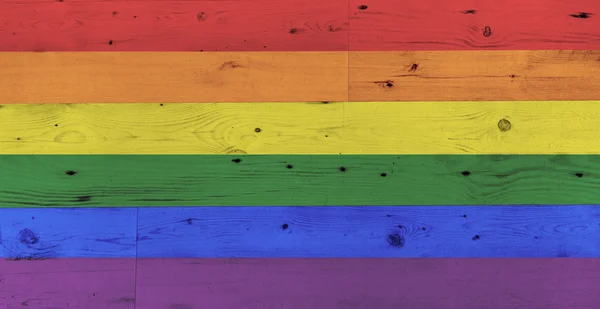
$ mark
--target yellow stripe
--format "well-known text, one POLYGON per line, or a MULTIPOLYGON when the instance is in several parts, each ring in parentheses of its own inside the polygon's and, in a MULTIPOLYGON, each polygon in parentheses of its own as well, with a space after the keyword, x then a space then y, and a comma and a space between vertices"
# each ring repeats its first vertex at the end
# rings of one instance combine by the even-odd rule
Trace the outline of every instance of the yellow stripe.
POLYGON ((159 102, 195 102, 284 101, 348 101, 348 52, 241 52, 237 53, 221 52, 213 53, 191 52, 56 52, 52 53, 0 53, 0 103, 34 103, 159 102))
POLYGON ((524 154, 583 153, 600 154, 599 135, 600 101, 555 101, 551 102, 404 102, 306 103, 268 103, 146 104, 67 104, 5 105, 0 108, 0 154, 213 154, 234 153, 267 154, 524 154))
POLYGON ((349 60, 350 64, 350 101, 441 101, 554 100, 600 100, 600 50, 566 51, 562 50, 500 51, 479 51, 428 51, 406 52, 351 52, 349 60))

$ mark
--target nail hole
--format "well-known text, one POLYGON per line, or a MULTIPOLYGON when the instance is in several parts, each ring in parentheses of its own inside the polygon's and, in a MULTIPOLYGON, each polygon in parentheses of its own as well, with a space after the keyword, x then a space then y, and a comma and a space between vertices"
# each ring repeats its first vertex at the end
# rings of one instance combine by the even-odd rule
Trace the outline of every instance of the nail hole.
POLYGON ((237 158, 230 160, 234 163, 240 163, 241 161, 241 159, 237 158))
POLYGON ((341 167, 338 169, 342 172, 346 172, 348 170, 346 168, 342 166, 343 167, 341 167))
POLYGON ((464 176, 468 176, 472 173, 469 171, 464 171, 460 173, 464 176))

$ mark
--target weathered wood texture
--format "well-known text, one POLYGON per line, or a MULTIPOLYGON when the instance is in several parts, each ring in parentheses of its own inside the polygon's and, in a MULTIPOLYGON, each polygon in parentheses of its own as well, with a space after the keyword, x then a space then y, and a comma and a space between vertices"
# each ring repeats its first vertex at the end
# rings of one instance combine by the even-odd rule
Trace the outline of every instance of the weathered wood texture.
POLYGON ((265 51, 334 51, 359 50, 450 50, 483 49, 524 50, 600 49, 600 21, 595 15, 599 13, 600 4, 593 0, 533 0, 525 2, 516 0, 475 3, 467 0, 451 1, 437 0, 427 1, 376 0, 328 1, 304 0, 212 1, 53 1, 3 1, 0 5, 0 51, 265 51))
POLYGON ((58 308, 71 309, 93 308, 120 309, 135 309, 135 276, 136 259, 63 259, 41 260, 20 260, 16 261, 0 259, 0 307, 8 309, 37 308, 44 309, 58 308))
POLYGON ((96 52, 62 53, 16 53, 8 52, 0 54, 0 104, 17 103, 82 103, 115 102, 149 103, 154 102, 196 102, 297 101, 348 101, 348 52, 284 52, 228 53, 224 52, 208 53, 115 52, 111 53, 96 52))
POLYGON ((328 257, 332 258, 365 257, 429 258, 434 257, 478 257, 482 258, 501 257, 507 258, 520 257, 600 257, 600 239, 596 236, 600 230, 600 207, 596 206, 560 206, 449 206, 345 207, 194 207, 139 208, 138 256, 159 258, 174 257, 328 257))
POLYGON ((600 98, 600 50, 581 51, 558 50, 541 51, 470 51, 350 52, 349 100, 354 101, 457 101, 548 100, 596 100, 600 98))
POLYGON ((600 279, 600 259, 594 259, 147 259, 140 259, 137 268, 137 308, 254 308, 258 309, 351 308, 367 309, 380 308, 508 309, 527 308, 563 309, 568 308, 585 309, 594 308, 600 301, 600 292, 596 284, 600 279))
POLYGON ((35 260, 59 258, 115 258, 136 257, 137 208, 51 208, 41 209, 37 208, 25 209, 9 208, 0 210, 0 257, 12 260, 35 260))
POLYGON ((568 100, 599 100, 600 51, 464 51, 422 52, 343 52, 169 53, 86 53, 0 53, 0 68, 5 73, 0 76, 0 103, 114 103, 223 102, 397 101, 568 100))
POLYGON ((157 308, 287 308, 291 309, 310 308, 389 308, 510 309, 520 307, 558 309, 568 308, 579 309, 594 308, 600 301, 600 294, 595 283, 600 279, 600 261, 596 259, 571 259, 139 259, 136 265, 136 259, 66 259, 19 261, 0 260, 0 298, 7 309, 31 307, 40 308, 105 308, 110 309, 157 308))
POLYGON ((346 0, 330 0, 326 1, 310 0, 267 0, 247 1, 237 0, 215 1, 206 0, 194 1, 179 0, 169 1, 121 1, 1 1, 0 6, 0 51, 207 51, 337 51, 348 50, 348 4, 346 0))
POLYGON ((476 49, 529 50, 600 49, 600 2, 593 0, 527 0, 480 1, 462 0, 449 1, 443 0, 413 1, 398 0, 350 0, 350 50, 472 50, 476 49))
POLYGON ((2 155, 0 159, 0 207, 74 206, 259 206, 406 205, 559 204, 596 204, 600 198, 599 183, 600 156, 590 155, 417 155, 405 156, 383 155, 201 155, 11 155, 2 155))
POLYGON ((600 154, 600 144, 594 142, 600 131, 597 121, 600 116, 600 101, 558 101, 540 102, 519 101, 511 102, 348 102, 325 104, 297 103, 161 104, 144 104, 143 111, 138 104, 11 104, 0 107, 0 154, 218 154, 237 153, 260 154, 540 154, 600 154))
POLYGON ((64 258, 208 258, 255 258, 308 257, 351 258, 374 257, 418 258, 445 257, 514 258, 581 257, 600 258, 600 241, 597 236, 600 226, 600 206, 560 206, 473 206, 303 207, 221 207, 111 208, 90 208, 2 209, 0 219, 0 257, 10 260, 34 260, 64 258))

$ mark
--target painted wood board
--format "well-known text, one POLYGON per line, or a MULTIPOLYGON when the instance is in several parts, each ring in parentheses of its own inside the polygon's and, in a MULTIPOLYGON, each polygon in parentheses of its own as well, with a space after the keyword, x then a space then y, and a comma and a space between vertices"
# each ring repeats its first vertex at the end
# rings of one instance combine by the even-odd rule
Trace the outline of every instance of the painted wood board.
POLYGON ((0 54, 0 100, 1 104, 18 103, 78 103, 123 102, 139 103, 188 102, 307 101, 348 101, 348 52, 342 52, 272 52, 239 53, 219 52, 212 53, 196 52, 113 52, 76 52, 20 53, 6 52, 0 54))
POLYGON ((534 51, 425 51, 351 52, 349 58, 349 101, 520 101, 543 100, 596 100, 600 98, 600 50, 536 50, 534 51))
POLYGON ((440 0, 409 3, 395 0, 361 1, 329 1, 325 2, 292 0, 280 1, 268 0, 252 1, 229 0, 225 1, 58 1, 52 2, 30 1, 4 1, 0 7, 0 17, 3 21, 0 31, 0 51, 265 51, 313 51, 376 50, 454 50, 477 49, 531 50, 600 49, 599 21, 594 16, 600 8, 596 1, 555 0, 549 1, 537 0, 524 2, 515 0, 495 2, 475 3, 465 0, 447 2, 440 0))
POLYGON ((316 206, 420 205, 551 204, 595 204, 600 198, 599 181, 600 156, 591 155, 346 155, 127 155, 4 155, 0 157, 0 207, 133 206, 316 206))
POLYGON ((600 301, 600 293, 596 284, 600 278, 600 259, 567 259, 140 259, 137 268, 137 308, 254 308, 258 309, 283 308, 287 309, 314 308, 401 308, 494 309, 533 308, 560 309, 566 308, 587 309, 595 307, 600 301))
POLYGON ((137 247, 136 237, 138 213, 137 208, 90 208, 86 209, 74 208, 28 208, 24 209, 10 208, 0 210, 0 257, 13 260, 39 260, 61 258, 127 258, 136 257, 137 247))
POLYGON ((600 51, 423 51, 419 52, 336 52, 176 53, 86 53, 0 53, 0 67, 5 73, 0 78, 0 100, 1 104, 18 103, 104 103, 127 102, 131 103, 206 102, 283 102, 362 101, 458 101, 599 100, 600 96, 597 77, 600 70, 600 51))
POLYGON ((0 51, 46 52, 51 51, 218 51, 341 51, 348 50, 348 1, 287 0, 283 1, 271 0, 245 1, 240 0, 212 1, 207 0, 197 1, 131 1, 120 0, 114 1, 3 1, 0 5, 0 51))
POLYGON ((597 236, 600 231, 600 207, 579 205, 573 206, 485 206, 401 206, 379 207, 375 206, 359 207, 197 207, 139 208, 139 221, 137 253, 139 258, 227 258, 231 257, 248 258, 463 258, 473 257, 482 258, 600 257, 600 241, 597 236))
POLYGON ((350 49, 375 51, 444 50, 556 50, 600 50, 600 20, 597 16, 600 12, 600 2, 592 0, 523 0, 484 1, 458 0, 451 1, 439 0, 417 1, 387 0, 350 0, 350 49))
POLYGON ((133 103, 75 104, 10 104, 0 107, 0 153, 5 154, 279 154, 535 154, 600 154, 600 145, 594 141, 600 132, 597 121, 600 116, 600 101, 512 101, 492 102, 342 102, 322 104, 312 102, 302 103, 238 103, 216 104, 181 103, 165 104, 144 104, 143 108, 133 103))
POLYGON ((6 309, 29 308, 42 308, 46 309, 55 308, 76 309, 89 308, 124 309, 135 309, 135 279, 136 259, 112 259, 106 258, 104 259, 62 259, 40 260, 12 260, 0 259, 0 304, 6 309))
POLYGON ((600 207, 595 205, 553 206, 487 206, 473 206, 303 207, 229 207, 103 208, 22 208, 2 209, 0 219, 0 258, 12 260, 42 260, 64 258, 231 258, 462 258, 468 257, 487 258, 501 258, 600 257, 600 245, 596 236, 600 227, 600 207))

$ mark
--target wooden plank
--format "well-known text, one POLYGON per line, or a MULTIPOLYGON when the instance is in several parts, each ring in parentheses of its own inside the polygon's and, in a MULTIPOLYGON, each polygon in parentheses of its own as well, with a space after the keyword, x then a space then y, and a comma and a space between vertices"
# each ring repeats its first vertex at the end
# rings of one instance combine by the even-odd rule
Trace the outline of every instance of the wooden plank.
POLYGON ((347 101, 348 56, 346 52, 256 52, 232 53, 222 52, 210 53, 172 52, 168 53, 154 52, 121 52, 107 53, 99 52, 17 53, 7 52, 0 55, 0 103, 82 103, 115 102, 147 103, 158 102, 222 102, 269 101, 347 101))
POLYGON ((3 209, 0 218, 0 242, 2 246, 0 257, 17 260, 60 258, 93 258, 136 257, 137 208, 99 208, 87 209, 83 208, 43 209, 3 209))
POLYGON ((160 104, 111 103, 105 104, 11 104, 0 107, 0 154, 213 154, 236 153, 263 154, 536 154, 600 154, 600 145, 592 142, 600 133, 597 121, 600 116, 600 101, 554 101, 544 102, 510 101, 506 102, 361 102, 325 104, 296 103, 160 104))
POLYGON ((195 51, 348 51, 348 1, 265 0, 251 1, 234 0, 220 1, 201 0, 197 1, 139 1, 120 0, 116 1, 3 1, 0 5, 0 51, 195 51))
POLYGON ((600 11, 600 2, 593 0, 522 0, 486 1, 458 0, 453 1, 435 0, 422 1, 380 0, 374 1, 350 0, 351 15, 350 46, 351 50, 387 51, 400 50, 480 50, 484 49, 509 50, 567 50, 572 49, 587 50, 600 49, 600 20, 596 16, 600 11))
POLYGON ((73 206, 279 206, 388 205, 428 205, 545 204, 555 205, 596 204, 600 199, 600 191, 596 189, 600 184, 600 156, 592 155, 412 155, 406 156, 384 155, 201 155, 2 155, 0 159, 0 206, 5 207, 73 206))
POLYGON ((364 258, 400 258, 471 257, 488 258, 545 257, 600 257, 600 241, 596 235, 600 229, 600 206, 555 206, 467 206, 327 207, 195 207, 139 208, 138 256, 144 258, 232 258, 364 258))
POLYGON ((349 96, 351 101, 477 101, 564 100, 600 100, 600 50, 580 51, 561 51, 543 50, 541 51, 435 51, 395 52, 351 52, 349 58, 350 63, 349 96))
POLYGON ((596 259, 572 259, 139 259, 137 275, 137 308, 157 309, 162 308, 275 308, 290 309, 313 308, 321 309, 332 308, 412 308, 511 309, 515 308, 578 309, 594 308, 600 301, 600 294, 596 284, 600 278, 600 260, 596 259))
POLYGON ((70 309, 93 308, 120 309, 134 309, 135 297, 135 259, 62 259, 40 260, 26 260, 12 261, 0 259, 0 300, 3 308, 11 309, 20 308, 61 308, 70 309))
POLYGON ((303 207, 211 207, 121 208, 68 208, 4 209, 0 218, 0 241, 3 245, 0 257, 15 260, 62 258, 210 258, 261 258, 364 258, 406 258, 465 257, 494 258, 600 257, 600 241, 596 236, 600 222, 600 207, 583 205, 561 206, 469 206, 303 207))

